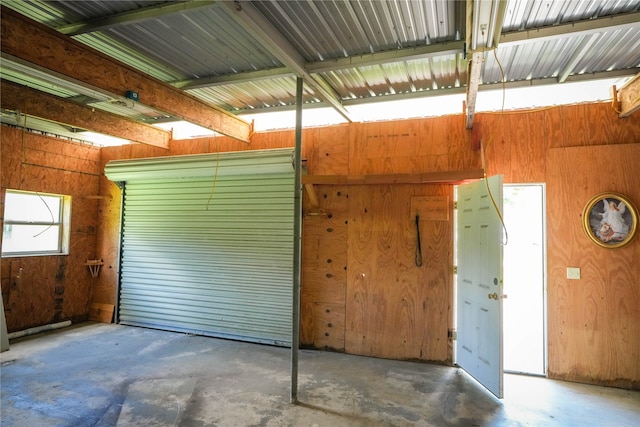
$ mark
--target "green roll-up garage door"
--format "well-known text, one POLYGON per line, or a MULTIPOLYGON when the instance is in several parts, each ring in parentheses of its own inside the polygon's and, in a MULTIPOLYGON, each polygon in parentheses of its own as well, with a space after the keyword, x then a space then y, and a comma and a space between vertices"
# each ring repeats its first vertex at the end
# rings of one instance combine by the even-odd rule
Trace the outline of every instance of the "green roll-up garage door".
POLYGON ((124 194, 119 303, 118 312, 120 324, 140 326, 289 346, 291 338, 293 264, 294 174, 292 163, 293 149, 279 149, 213 154, 112 161, 107 164, 105 172, 110 180, 120 183, 124 194))

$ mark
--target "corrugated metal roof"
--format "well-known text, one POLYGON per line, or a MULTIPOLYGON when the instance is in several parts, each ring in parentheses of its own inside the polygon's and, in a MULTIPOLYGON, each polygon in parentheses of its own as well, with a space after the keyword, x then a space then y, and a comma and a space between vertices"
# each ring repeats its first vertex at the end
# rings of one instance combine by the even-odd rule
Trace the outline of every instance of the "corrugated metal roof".
MULTIPOLYGON (((278 107, 295 103, 296 96, 295 92, 296 78, 293 76, 256 82, 246 82, 229 85, 214 86, 205 88, 187 90, 187 92, 210 103, 221 106, 224 109, 229 111, 248 110, 273 107, 278 107)), ((310 103, 319 101, 307 87, 304 92, 304 103, 310 103)))
POLYGON ((256 2, 256 7, 272 22, 303 55, 307 61, 320 61, 329 59, 383 51, 460 38, 460 28, 455 25, 456 2, 443 0, 437 1, 416 1, 394 0, 386 1, 371 0, 354 2, 338 1, 302 2, 291 1, 279 2, 256 2))
MULTIPOLYGON (((250 71, 282 65, 276 58, 270 55, 242 28, 230 18, 226 9, 219 7, 212 7, 188 11, 183 13, 164 16, 160 19, 152 19, 134 24, 117 26, 103 32, 104 39, 109 38, 129 48, 133 54, 125 58, 122 53, 112 52, 111 55, 118 57, 122 61, 141 68, 133 62, 137 60, 136 55, 153 60, 147 70, 162 67, 169 76, 162 76, 166 80, 176 80, 250 71), (153 67, 153 63, 160 65, 153 67)), ((77 38, 95 48, 95 43, 85 36, 77 38)))
POLYGON ((593 19, 601 17, 637 11, 640 6, 637 0, 621 0, 617 1, 605 0, 590 0, 574 1, 570 0, 554 1, 526 0, 509 0, 503 24, 503 32, 516 31, 571 22, 593 19))
POLYGON ((77 40, 122 62, 163 81, 181 80, 184 75, 176 71, 173 66, 167 66, 165 61, 162 63, 156 61, 152 58, 142 54, 142 53, 125 40, 119 40, 113 37, 103 33, 94 33, 90 34, 85 34, 73 37, 77 40))
POLYGON ((341 70, 321 74, 325 80, 335 89, 342 99, 359 99, 397 94, 406 94, 445 88, 458 87, 465 84, 466 74, 466 62, 461 54, 455 55, 439 56, 435 58, 388 63, 341 70))
POLYGON ((154 1, 150 0, 134 1, 117 0, 107 1, 51 1, 29 0, 5 0, 2 4, 50 27, 55 28, 67 24, 80 21, 86 21, 94 18, 113 15, 119 13, 162 4, 168 2, 164 1, 154 1))
MULTIPOLYGON (((231 112, 277 109, 294 104, 296 79, 292 71, 269 78, 255 77, 250 73, 268 70, 286 70, 287 61, 302 60, 301 67, 312 71, 318 63, 324 67, 307 73, 345 104, 449 92, 466 87, 467 63, 461 40, 465 39, 465 1, 421 0, 244 1, 236 3, 205 1, 179 3, 183 9, 176 8, 177 2, 117 1, 4 1, 3 4, 53 28, 85 22, 90 24, 103 17, 120 17, 132 12, 143 13, 128 21, 116 20, 72 37, 77 40, 165 82, 192 82, 195 86, 184 86, 187 93, 231 112), (291 59, 276 53, 273 41, 261 39, 251 26, 238 20, 235 8, 254 9, 264 18, 266 34, 285 41, 284 52, 294 52, 291 59), (153 13, 158 7, 173 8, 172 13, 153 13), (415 54, 415 49, 436 49, 424 54, 415 54), (246 74, 248 79, 234 78, 246 74), (345 65, 339 61, 354 61, 345 65)), ((508 0, 502 32, 503 37, 516 34, 515 41, 501 43, 496 53, 508 82, 555 81, 583 76, 600 77, 612 72, 636 74, 640 67, 640 0, 591 0, 577 1, 555 0, 508 0), (630 15, 632 21, 621 24, 609 24, 607 17, 615 18, 630 15), (556 33, 540 38, 536 31, 559 29, 556 33), (577 33, 567 23, 583 25, 577 33)), ((3 78, 25 83, 65 98, 79 95, 68 88, 48 86, 46 81, 1 68, 3 78)), ((492 52, 486 52, 481 84, 493 84, 502 81, 502 71, 492 52)), ((148 122, 158 111, 132 111, 111 102, 99 108, 148 122)), ((325 102, 327 96, 316 86, 305 84, 303 99, 306 104, 325 102)))
MULTIPOLYGON (((640 67, 640 26, 633 28, 600 32, 592 34, 560 37, 540 42, 534 42, 501 46, 497 50, 498 60, 502 63, 506 81, 516 81, 557 77, 565 68, 575 52, 580 52, 581 47, 589 43, 588 50, 576 58, 577 62, 569 71, 570 75, 590 74, 609 71, 615 69, 629 69, 640 67)), ((486 55, 486 60, 483 75, 483 83, 501 82, 502 78, 500 70, 492 53, 486 55)))

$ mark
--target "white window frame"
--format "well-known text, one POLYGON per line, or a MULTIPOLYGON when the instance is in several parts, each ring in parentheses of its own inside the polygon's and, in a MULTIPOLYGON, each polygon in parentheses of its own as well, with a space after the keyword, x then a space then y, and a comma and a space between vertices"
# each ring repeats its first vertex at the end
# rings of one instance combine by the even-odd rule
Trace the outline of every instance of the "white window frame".
POLYGON ((70 229, 71 203, 71 196, 57 194, 7 189, 6 194, 17 194, 26 195, 38 198, 44 202, 43 197, 50 197, 59 198, 60 202, 60 208, 57 212, 49 210, 52 216, 52 221, 34 221, 14 219, 8 219, 6 216, 7 198, 5 194, 5 210, 3 225, 3 233, 2 250, 1 254, 2 258, 15 257, 40 256, 55 255, 68 255, 69 251, 70 229), (19 251, 5 251, 5 229, 7 225, 14 226, 41 226, 45 228, 51 226, 55 226, 59 228, 58 237, 58 244, 56 250, 46 250, 38 249, 19 251))

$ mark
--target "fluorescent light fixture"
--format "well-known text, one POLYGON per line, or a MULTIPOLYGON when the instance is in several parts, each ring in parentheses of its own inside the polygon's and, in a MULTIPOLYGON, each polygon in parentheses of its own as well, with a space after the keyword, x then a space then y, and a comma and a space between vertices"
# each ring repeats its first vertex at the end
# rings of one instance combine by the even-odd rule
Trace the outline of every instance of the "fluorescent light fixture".
POLYGON ((507 2, 506 0, 467 0, 467 50, 470 52, 493 49, 497 47, 500 38, 507 2))
POLYGON ((68 138, 76 141, 98 146, 117 146, 130 144, 131 141, 119 138, 80 129, 73 128, 73 127, 48 120, 31 116, 26 116, 18 111, 7 110, 3 109, 0 116, 0 121, 5 124, 16 126, 21 128, 25 126, 26 119, 26 128, 47 134, 68 138))
POLYGON ((43 82, 78 93, 103 102, 108 102, 112 97, 103 91, 93 88, 88 87, 86 84, 58 73, 43 68, 33 64, 24 64, 22 60, 8 56, 2 56, 2 67, 25 75, 29 77, 37 79, 43 82))

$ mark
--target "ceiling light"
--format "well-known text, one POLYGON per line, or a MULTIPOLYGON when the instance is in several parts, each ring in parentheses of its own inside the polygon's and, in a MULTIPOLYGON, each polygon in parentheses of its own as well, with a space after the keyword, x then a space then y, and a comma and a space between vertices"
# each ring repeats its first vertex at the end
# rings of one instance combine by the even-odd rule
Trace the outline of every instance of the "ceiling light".
POLYGON ((497 47, 501 34, 501 30, 506 9, 506 0, 467 0, 467 50, 471 52, 477 51, 494 49, 497 47))

